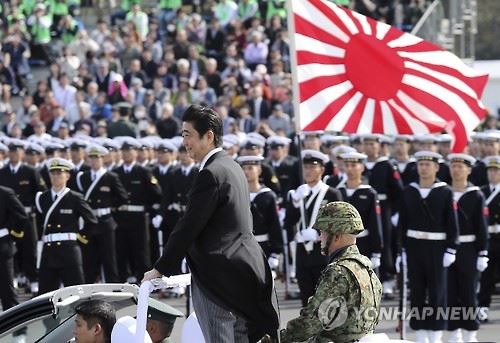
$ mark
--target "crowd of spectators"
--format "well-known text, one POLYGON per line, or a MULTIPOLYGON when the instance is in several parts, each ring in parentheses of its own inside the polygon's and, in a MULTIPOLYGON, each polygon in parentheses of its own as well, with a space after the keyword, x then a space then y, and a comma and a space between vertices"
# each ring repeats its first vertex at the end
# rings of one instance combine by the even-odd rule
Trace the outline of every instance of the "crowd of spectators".
MULTIPOLYGON (((294 132, 290 66, 289 36, 287 30, 285 0, 203 0, 159 0, 153 5, 137 0, 124 0, 108 15, 100 17, 88 29, 83 22, 93 22, 80 16, 80 5, 93 6, 92 1, 66 0, 13 0, 1 2, 2 39, 0 59, 0 115, 3 119, 0 127, 4 134, 18 138, 22 137, 52 135, 64 139, 75 133, 96 136, 113 136, 111 128, 116 121, 127 121, 137 136, 157 135, 168 139, 179 134, 181 113, 192 103, 214 107, 223 118, 225 134, 233 133, 239 136, 255 131, 265 135, 290 135, 294 132), (48 78, 33 80, 32 66, 48 67, 48 78), (132 111, 120 111, 118 105, 124 102, 130 104, 132 111), (12 96, 20 96, 20 106, 12 106, 12 96)), ((407 30, 415 23, 430 1, 422 0, 334 0, 338 4, 407 30)))

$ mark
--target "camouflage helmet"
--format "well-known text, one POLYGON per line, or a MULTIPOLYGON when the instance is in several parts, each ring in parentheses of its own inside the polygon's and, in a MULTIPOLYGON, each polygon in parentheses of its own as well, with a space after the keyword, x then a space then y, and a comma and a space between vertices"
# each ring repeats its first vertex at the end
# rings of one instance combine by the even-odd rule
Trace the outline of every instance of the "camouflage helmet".
POLYGON ((317 219, 313 227, 317 229, 333 235, 336 234, 351 234, 355 235, 363 231, 364 229, 363 223, 359 213, 356 208, 347 202, 339 201, 331 202, 321 207, 318 214, 317 219))

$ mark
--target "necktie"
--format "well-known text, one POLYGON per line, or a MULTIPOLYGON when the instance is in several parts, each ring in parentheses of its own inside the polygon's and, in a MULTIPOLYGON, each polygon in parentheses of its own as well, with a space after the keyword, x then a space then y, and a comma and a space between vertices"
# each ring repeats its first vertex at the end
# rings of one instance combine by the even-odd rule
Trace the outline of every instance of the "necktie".
POLYGON ((12 174, 16 174, 16 169, 15 168, 11 168, 11 172, 12 174))
POLYGON ((58 195, 56 194, 54 194, 53 201, 55 202, 57 199, 58 195))

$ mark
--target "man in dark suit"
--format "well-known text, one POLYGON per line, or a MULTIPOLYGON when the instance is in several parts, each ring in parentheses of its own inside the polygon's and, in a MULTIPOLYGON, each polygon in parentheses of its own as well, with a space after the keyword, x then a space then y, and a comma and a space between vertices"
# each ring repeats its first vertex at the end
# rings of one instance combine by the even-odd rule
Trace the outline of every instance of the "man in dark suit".
POLYGON ((276 338, 279 325, 279 319, 271 271, 262 250, 252 234, 252 222, 247 184, 241 167, 219 147, 222 143, 222 121, 216 112, 206 107, 193 105, 184 112, 182 131, 184 139, 183 143, 195 161, 200 162, 199 173, 189 193, 186 213, 179 221, 170 236, 163 256, 155 263, 155 268, 144 274, 144 281, 164 276, 170 276, 177 267, 182 258, 186 255, 192 275, 193 301, 202 331, 206 342, 234 342, 245 341, 256 342, 266 334, 276 338))
POLYGON ((117 225, 112 216, 112 208, 116 208, 125 203, 128 199, 128 194, 117 175, 112 172, 108 172, 103 165, 103 157, 110 152, 102 146, 94 145, 88 149, 88 154, 91 169, 84 172, 80 172, 77 176, 76 182, 80 192, 84 195, 84 199, 88 201, 94 214, 99 221, 94 230, 88 232, 87 238, 88 244, 82 244, 83 268, 86 283, 94 283, 100 274, 101 264, 103 268, 105 280, 100 280, 110 283, 119 282, 117 267, 115 230, 117 225))

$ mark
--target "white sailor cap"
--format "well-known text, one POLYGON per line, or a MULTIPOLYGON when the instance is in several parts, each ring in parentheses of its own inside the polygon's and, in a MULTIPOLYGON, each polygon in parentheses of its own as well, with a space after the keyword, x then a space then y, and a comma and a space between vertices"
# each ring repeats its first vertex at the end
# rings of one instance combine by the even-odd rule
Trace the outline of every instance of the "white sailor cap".
POLYGON ((361 163, 365 160, 367 159, 367 155, 357 152, 348 152, 340 155, 340 158, 345 162, 354 162, 361 163))
POLYGON ((383 144, 392 144, 394 141, 395 140, 391 137, 384 135, 380 135, 380 142, 383 144))
POLYGON ((101 157, 106 155, 109 154, 109 150, 102 146, 97 144, 91 144, 87 147, 86 151, 88 156, 91 157, 101 157))
POLYGON ((105 137, 99 137, 94 139, 94 140, 97 144, 101 145, 110 151, 115 151, 119 150, 120 146, 117 142, 112 139, 105 137))
POLYGON ((281 136, 269 136, 266 141, 269 146, 271 149, 276 148, 282 146, 282 147, 287 146, 291 143, 291 139, 281 136))
POLYGON ((86 141, 80 138, 73 138, 68 141, 68 145, 71 150, 86 149, 89 143, 86 141))
POLYGON ((422 150, 424 151, 419 151, 414 154, 415 159, 418 161, 432 161, 438 164, 442 157, 443 156, 438 153, 430 151, 428 151, 422 150))
POLYGON ((436 144, 439 140, 437 136, 433 134, 423 134, 415 137, 415 141, 419 142, 420 143, 429 143, 436 144))
POLYGON ((148 137, 144 137, 139 139, 138 140, 141 145, 141 149, 152 149, 154 148, 154 144, 148 137))
POLYGON ((324 130, 314 130, 312 131, 304 131, 301 133, 301 137, 302 139, 306 139, 308 137, 314 137, 319 138, 324 134, 324 130))
POLYGON ((371 133, 367 133, 365 134, 360 134, 359 137, 361 141, 361 142, 372 141, 381 142, 382 140, 382 136, 381 134, 371 133))
POLYGON ((52 158, 47 161, 47 164, 49 171, 57 170, 66 171, 68 172, 74 168, 74 164, 70 161, 62 158, 56 157, 52 158))
POLYGON ((500 168, 500 155, 492 155, 484 158, 483 160, 484 164, 485 162, 486 168, 500 168))
POLYGON ((250 132, 249 134, 248 132, 246 139, 251 138, 257 140, 259 140, 263 145, 263 147, 266 143, 266 138, 260 134, 255 132, 250 132))
POLYGON ((341 154, 352 152, 357 152, 356 149, 350 146, 344 145, 339 145, 331 150, 331 152, 335 158, 339 158, 341 154))
POLYGON ((141 149, 142 145, 138 140, 132 137, 123 137, 122 140, 121 144, 121 148, 122 150, 135 149, 141 149))
POLYGON ((43 154, 45 150, 43 146, 39 144, 31 142, 26 145, 26 153, 29 154, 43 154))
POLYGON ((262 156, 239 156, 236 160, 236 162, 243 166, 244 165, 261 165, 261 164, 264 159, 262 156))
POLYGON ((406 134, 397 134, 399 135, 395 135, 393 140, 394 142, 397 141, 412 142, 414 140, 413 136, 406 134))
POLYGON ((5 140, 5 144, 8 146, 9 150, 15 150, 18 148, 25 149, 26 147, 26 142, 22 140, 14 138, 10 138, 7 140, 5 140))
POLYGON ((450 163, 457 162, 463 163, 471 167, 475 164, 476 160, 475 158, 469 155, 460 153, 453 153, 447 155, 447 159, 448 159, 450 163))
POLYGON ((178 147, 169 139, 163 139, 162 141, 157 144, 156 149, 157 151, 162 152, 174 152, 178 151, 178 147))
POLYGON ((56 142, 48 141, 41 141, 42 145, 45 149, 45 152, 49 154, 50 154, 56 151, 62 151, 67 149, 68 148, 64 145, 56 142))
POLYGON ((252 150, 254 149, 263 148, 265 145, 265 140, 263 141, 260 139, 256 137, 248 135, 245 141, 242 146, 243 146, 243 148, 252 150))
POLYGON ((322 164, 322 165, 326 164, 329 160, 328 156, 324 154, 319 151, 308 149, 304 150, 303 149, 301 155, 302 157, 303 163, 316 164, 322 164))
POLYGON ((438 142, 441 143, 451 143, 453 141, 453 137, 449 134, 445 133, 446 134, 440 134, 442 135, 438 136, 438 142))
POLYGON ((482 133, 479 137, 479 140, 482 141, 495 142, 499 142, 500 140, 500 132, 497 130, 489 130, 491 131, 486 131, 482 133))
POLYGON ((223 147, 226 149, 228 149, 234 146, 239 146, 240 141, 239 140, 238 136, 233 134, 228 134, 223 136, 223 147))
POLYGON ((178 150, 183 144, 183 137, 181 136, 174 136, 176 137, 172 137, 170 140, 177 148, 178 150))

